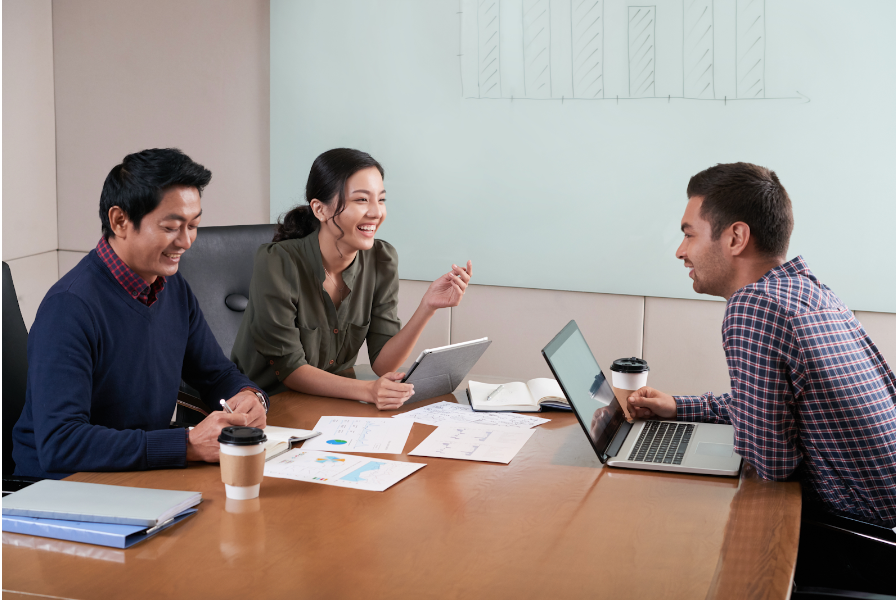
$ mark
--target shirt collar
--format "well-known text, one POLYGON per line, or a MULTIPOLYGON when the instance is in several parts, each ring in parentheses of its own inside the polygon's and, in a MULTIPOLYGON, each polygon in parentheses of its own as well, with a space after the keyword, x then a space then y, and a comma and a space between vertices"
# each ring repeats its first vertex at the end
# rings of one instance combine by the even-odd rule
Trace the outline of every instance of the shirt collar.
POLYGON ((802 274, 812 278, 812 273, 807 263, 800 254, 797 257, 785 263, 766 272, 760 280, 761 281, 769 280, 773 278, 792 276, 802 274))
POLYGON ((131 297, 140 301, 148 306, 155 302, 157 295, 164 289, 166 278, 160 275, 153 284, 149 284, 126 264, 114 251, 105 237, 101 237, 96 247, 97 253, 117 281, 131 297))
MULTIPOLYGON (((304 238, 305 242, 315 258, 313 265, 316 275, 322 285, 326 278, 322 260, 322 255, 320 251, 319 230, 316 230, 304 238)), ((353 289, 354 280, 357 275, 360 268, 360 262, 357 254, 352 262, 342 273, 343 284, 349 289, 353 289)))

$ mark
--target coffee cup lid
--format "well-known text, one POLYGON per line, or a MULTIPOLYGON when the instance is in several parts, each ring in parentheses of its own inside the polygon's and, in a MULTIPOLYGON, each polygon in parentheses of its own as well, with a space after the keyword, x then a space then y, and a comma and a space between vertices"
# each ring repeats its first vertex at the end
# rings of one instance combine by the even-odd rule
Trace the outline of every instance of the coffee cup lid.
POLYGON ((629 358, 622 358, 614 361, 611 366, 611 371, 626 373, 639 373, 649 371, 648 363, 644 360, 636 357, 631 357, 629 358))
POLYGON ((229 426, 222 429, 217 441, 221 443, 238 446, 255 445, 268 441, 263 430, 255 427, 237 426, 229 426))

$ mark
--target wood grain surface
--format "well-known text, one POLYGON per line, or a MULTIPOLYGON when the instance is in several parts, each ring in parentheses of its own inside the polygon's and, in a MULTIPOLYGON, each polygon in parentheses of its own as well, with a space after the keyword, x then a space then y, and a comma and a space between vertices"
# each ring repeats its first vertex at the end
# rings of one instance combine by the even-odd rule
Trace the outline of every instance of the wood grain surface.
MULTIPOLYGON (((485 598, 788 598, 796 559, 799 530, 800 493, 798 484, 762 482, 749 467, 738 479, 602 468, 572 413, 548 412, 549 423, 542 425, 509 465, 406 456, 435 428, 415 423, 403 455, 374 455, 388 459, 423 463, 427 466, 381 494, 266 477, 258 500, 227 501, 218 465, 192 464, 186 469, 127 473, 78 473, 72 480, 143 487, 201 491, 204 498, 197 515, 126 551, 3 532, 3 589, 9 591, 77 599, 238 598, 485 598)), ((274 398, 268 422, 273 425, 311 429, 322 414, 390 418, 370 405, 285 392, 274 398)), ((408 406, 405 410, 454 397, 447 396, 408 406)))

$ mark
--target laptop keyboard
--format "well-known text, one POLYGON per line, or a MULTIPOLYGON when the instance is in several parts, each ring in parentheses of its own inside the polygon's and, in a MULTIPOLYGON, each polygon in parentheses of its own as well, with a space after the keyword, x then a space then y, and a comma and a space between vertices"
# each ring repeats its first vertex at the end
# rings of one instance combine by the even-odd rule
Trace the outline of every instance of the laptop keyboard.
POLYGON ((648 421, 641 433, 630 455, 628 460, 643 462, 669 464, 681 464, 696 425, 670 422, 648 421))

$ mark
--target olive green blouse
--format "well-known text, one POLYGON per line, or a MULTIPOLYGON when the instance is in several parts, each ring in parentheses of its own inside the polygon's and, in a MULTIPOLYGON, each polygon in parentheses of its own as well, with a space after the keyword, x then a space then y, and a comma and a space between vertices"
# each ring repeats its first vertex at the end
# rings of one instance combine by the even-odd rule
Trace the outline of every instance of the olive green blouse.
POLYGON ((381 240, 375 240, 372 249, 359 251, 351 264, 342 274, 346 294, 338 310, 323 287, 325 278, 317 231, 305 237, 261 245, 256 254, 248 304, 230 356, 240 370, 269 394, 275 394, 286 390, 283 380, 299 367, 308 364, 329 372, 338 372, 353 366, 363 342, 367 341, 371 365, 384 346, 401 328, 397 313, 397 296, 398 292, 397 253, 393 246, 381 240))

